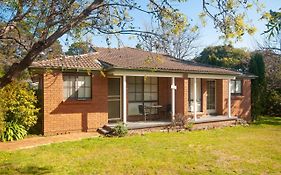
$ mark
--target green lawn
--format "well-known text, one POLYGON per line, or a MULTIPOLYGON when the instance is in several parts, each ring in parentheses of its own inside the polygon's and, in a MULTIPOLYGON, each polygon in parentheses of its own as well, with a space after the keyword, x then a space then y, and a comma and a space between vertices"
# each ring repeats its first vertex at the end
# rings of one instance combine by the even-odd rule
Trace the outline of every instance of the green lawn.
POLYGON ((281 118, 273 118, 263 117, 261 120, 249 127, 233 127, 204 131, 183 132, 179 133, 152 133, 141 136, 140 135, 121 138, 97 138, 87 139, 80 141, 54 144, 35 148, 10 152, 0 152, 0 174, 106 174, 281 174, 281 118))

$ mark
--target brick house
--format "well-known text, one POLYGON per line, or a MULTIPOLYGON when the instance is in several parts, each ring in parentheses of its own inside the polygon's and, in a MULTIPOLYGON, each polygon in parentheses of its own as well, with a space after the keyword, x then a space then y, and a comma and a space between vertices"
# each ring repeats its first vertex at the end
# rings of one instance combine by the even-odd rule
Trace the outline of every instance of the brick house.
POLYGON ((217 123, 218 125, 223 122, 234 121, 238 118, 242 118, 246 120, 251 120, 251 77, 232 70, 186 61, 177 60, 166 55, 158 54, 136 49, 126 47, 117 49, 101 48, 97 48, 96 52, 77 56, 66 56, 49 60, 38 61, 33 63, 30 69, 39 81, 39 86, 42 90, 43 99, 43 131, 44 135, 82 131, 95 131, 104 125, 121 121, 128 124, 135 123, 146 120, 147 123, 155 121, 166 121, 170 122, 176 114, 191 116, 198 125, 206 123, 217 123))

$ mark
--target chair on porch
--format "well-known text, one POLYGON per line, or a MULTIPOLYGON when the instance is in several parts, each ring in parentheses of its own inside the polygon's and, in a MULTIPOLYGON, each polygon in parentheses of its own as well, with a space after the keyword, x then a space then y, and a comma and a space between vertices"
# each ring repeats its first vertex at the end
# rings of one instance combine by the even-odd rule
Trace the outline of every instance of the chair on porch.
POLYGON ((149 110, 143 105, 138 105, 139 113, 143 115, 144 117, 145 122, 147 119, 148 114, 149 116, 149 110))
POLYGON ((171 115, 171 104, 169 104, 167 105, 160 109, 162 110, 159 111, 160 115, 164 115, 165 118, 168 117, 172 116, 171 115))

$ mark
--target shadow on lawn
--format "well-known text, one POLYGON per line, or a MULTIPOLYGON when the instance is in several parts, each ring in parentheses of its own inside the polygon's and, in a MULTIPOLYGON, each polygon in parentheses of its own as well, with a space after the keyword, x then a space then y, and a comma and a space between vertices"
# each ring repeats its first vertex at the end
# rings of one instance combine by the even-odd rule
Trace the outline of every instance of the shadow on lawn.
POLYGON ((30 165, 32 166, 19 167, 13 164, 9 163, 5 163, 0 165, 0 174, 29 174, 40 175, 47 174, 52 172, 52 168, 50 167, 42 167, 36 166, 30 165))
POLYGON ((281 117, 265 116, 259 116, 257 120, 257 121, 254 122, 254 124, 261 125, 261 124, 272 125, 281 125, 281 117))

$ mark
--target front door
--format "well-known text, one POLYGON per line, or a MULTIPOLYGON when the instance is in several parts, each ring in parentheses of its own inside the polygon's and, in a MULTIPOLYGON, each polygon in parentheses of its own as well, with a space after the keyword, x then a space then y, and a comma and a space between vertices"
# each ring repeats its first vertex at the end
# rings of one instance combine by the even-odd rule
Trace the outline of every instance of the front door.
POLYGON ((214 80, 208 80, 207 83, 207 112, 208 114, 212 114, 216 113, 216 81, 214 80))
POLYGON ((108 119, 112 121, 113 120, 120 120, 121 118, 121 89, 120 84, 121 78, 117 77, 113 77, 115 78, 108 78, 108 119))

